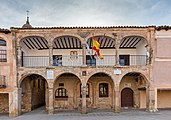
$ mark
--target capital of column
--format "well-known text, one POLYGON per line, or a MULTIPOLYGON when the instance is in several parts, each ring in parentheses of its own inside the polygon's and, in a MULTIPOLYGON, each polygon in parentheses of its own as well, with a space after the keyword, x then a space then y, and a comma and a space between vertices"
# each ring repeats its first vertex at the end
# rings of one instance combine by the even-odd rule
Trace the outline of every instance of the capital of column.
POLYGON ((89 32, 79 32, 78 35, 83 38, 85 38, 91 33, 89 32))
POLYGON ((17 46, 17 49, 21 49, 21 46, 17 46))
POLYGON ((84 43, 83 42, 82 47, 86 47, 86 44, 84 43))

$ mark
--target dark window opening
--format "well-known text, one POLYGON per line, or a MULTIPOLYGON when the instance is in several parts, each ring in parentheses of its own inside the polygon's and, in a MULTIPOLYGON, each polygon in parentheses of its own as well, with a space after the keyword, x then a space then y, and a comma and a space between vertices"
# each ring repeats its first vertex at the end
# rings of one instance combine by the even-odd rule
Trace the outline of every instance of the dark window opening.
POLYGON ((2 40, 0 40, 0 46, 6 46, 6 41, 2 40))
POLYGON ((130 55, 120 55, 119 57, 119 61, 121 66, 125 66, 130 65, 130 61, 129 63, 130 59, 130 55))
POLYGON ((86 65, 91 66, 96 66, 96 60, 94 56, 86 55, 86 65))
POLYGON ((59 83, 59 86, 64 86, 64 83, 59 83))
POLYGON ((6 76, 2 75, 0 75, 0 88, 6 88, 6 76))
POLYGON ((53 65, 56 66, 62 66, 62 55, 53 55, 53 65))
POLYGON ((7 54, 6 45, 6 41, 2 40, 0 40, 0 62, 7 62, 7 54))
POLYGON ((55 93, 55 98, 68 98, 68 94, 66 89, 64 88, 58 88, 55 93))
POLYGON ((99 97, 108 97, 108 83, 100 83, 99 86, 99 97))

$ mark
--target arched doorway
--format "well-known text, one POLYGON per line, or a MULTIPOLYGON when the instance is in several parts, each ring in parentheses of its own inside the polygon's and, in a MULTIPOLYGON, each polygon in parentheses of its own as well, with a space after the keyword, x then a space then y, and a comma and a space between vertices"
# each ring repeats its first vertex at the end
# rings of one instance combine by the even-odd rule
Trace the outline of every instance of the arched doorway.
POLYGON ((121 107, 127 107, 142 108, 146 108, 147 103, 146 98, 148 94, 147 93, 148 89, 147 91, 147 85, 149 84, 146 78, 142 73, 136 72, 130 72, 126 74, 122 77, 120 84, 121 98, 121 107))
POLYGON ((133 90, 129 88, 124 88, 121 93, 121 107, 133 107, 133 90))
POLYGON ((46 79, 40 75, 36 74, 32 74, 27 76, 22 80, 22 81, 20 85, 22 91, 21 94, 21 106, 22 112, 28 112, 33 110, 42 106, 46 106, 47 99, 46 101, 47 95, 47 89, 48 87, 46 79))
POLYGON ((64 73, 62 74, 56 78, 55 82, 54 83, 54 109, 58 111, 61 110, 71 110, 75 108, 78 108, 79 100, 79 96, 78 98, 79 93, 77 87, 77 85, 81 83, 80 79, 74 74, 72 73, 64 73))
POLYGON ((89 97, 87 97, 87 107, 90 108, 95 108, 106 109, 110 109, 114 107, 113 104, 113 100, 114 94, 113 92, 114 88, 114 84, 112 79, 108 74, 101 72, 97 73, 96 73, 90 77, 87 83, 88 85, 89 83, 89 97))

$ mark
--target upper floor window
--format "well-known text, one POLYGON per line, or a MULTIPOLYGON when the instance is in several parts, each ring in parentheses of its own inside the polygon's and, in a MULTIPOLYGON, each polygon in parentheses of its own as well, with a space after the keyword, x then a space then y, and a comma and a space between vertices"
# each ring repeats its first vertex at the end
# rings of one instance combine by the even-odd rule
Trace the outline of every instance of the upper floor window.
POLYGON ((6 76, 2 75, 0 75, 0 88, 5 88, 6 86, 6 76))
POLYGON ((99 97, 108 97, 108 83, 100 83, 99 86, 99 97))
MULTIPOLYGON (((87 82, 86 89, 86 96, 88 99, 89 95, 89 84, 87 82)), ((80 84, 80 97, 82 97, 81 85, 83 84, 80 84)))
POLYGON ((58 88, 55 92, 55 98, 68 98, 68 94, 66 89, 64 88, 58 88))
POLYGON ((91 66, 96 66, 96 60, 94 56, 86 55, 86 65, 91 66))
POLYGON ((62 55, 53 55, 53 65, 56 66, 62 66, 62 55))
POLYGON ((2 40, 0 40, 0 46, 6 46, 6 41, 2 40))
POLYGON ((6 45, 6 41, 2 40, 0 40, 0 62, 6 62, 7 60, 7 56, 6 45))
POLYGON ((128 55, 120 55, 119 58, 120 60, 119 61, 121 66, 126 66, 130 64, 129 62, 130 58, 130 56, 128 55))

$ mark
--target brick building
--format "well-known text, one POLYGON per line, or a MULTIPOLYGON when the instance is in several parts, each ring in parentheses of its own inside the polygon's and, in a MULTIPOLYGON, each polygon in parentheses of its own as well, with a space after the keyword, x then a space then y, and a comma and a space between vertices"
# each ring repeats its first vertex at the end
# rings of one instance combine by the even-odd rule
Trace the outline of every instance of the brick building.
POLYGON ((7 112, 11 116, 17 116, 24 112, 28 112, 43 105, 48 114, 53 114, 54 111, 78 109, 82 113, 86 113, 90 110, 95 109, 113 109, 114 112, 121 112, 121 108, 130 108, 145 109, 154 113, 159 108, 171 108, 171 83, 170 79, 171 63, 171 34, 170 27, 166 26, 142 26, 125 26, 103 27, 59 27, 33 28, 28 21, 21 28, 11 27, 10 30, 0 29, 0 113, 7 112), (103 56, 103 60, 89 54, 86 48, 86 43, 90 46, 90 51, 94 54, 92 50, 92 39, 95 37, 100 44, 100 49, 103 56))

